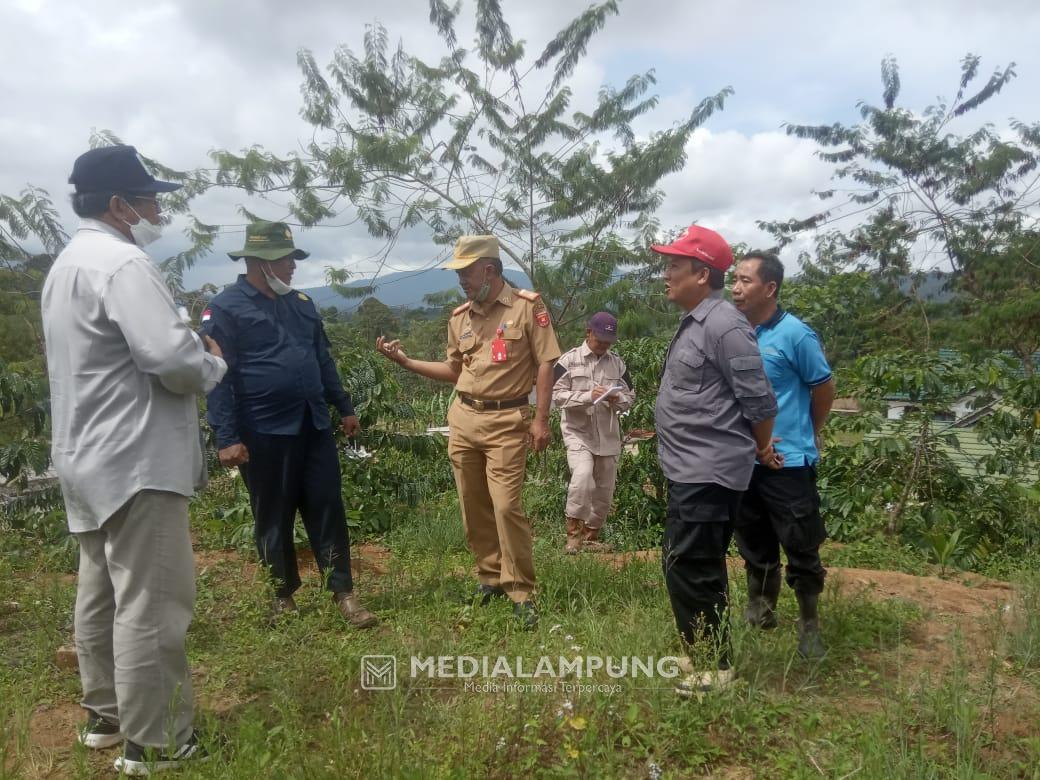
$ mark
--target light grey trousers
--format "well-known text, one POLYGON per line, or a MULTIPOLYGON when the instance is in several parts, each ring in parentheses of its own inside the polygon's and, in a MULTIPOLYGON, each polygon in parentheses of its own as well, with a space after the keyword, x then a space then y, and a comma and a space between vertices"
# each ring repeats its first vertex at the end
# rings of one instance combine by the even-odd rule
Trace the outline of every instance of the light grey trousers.
POLYGON ((171 492, 147 490, 138 493, 97 530, 76 534, 81 550, 75 614, 75 636, 83 694, 82 706, 120 725, 125 737, 140 745, 156 747, 178 746, 187 741, 192 732, 193 708, 191 680, 185 649, 185 636, 192 617, 195 598, 194 565, 189 531, 188 498, 171 492))

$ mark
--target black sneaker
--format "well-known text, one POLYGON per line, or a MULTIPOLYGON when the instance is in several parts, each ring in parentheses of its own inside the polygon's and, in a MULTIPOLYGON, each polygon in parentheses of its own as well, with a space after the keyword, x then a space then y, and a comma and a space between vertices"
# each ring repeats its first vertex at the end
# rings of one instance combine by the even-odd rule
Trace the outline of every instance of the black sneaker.
POLYGON ((521 623, 523 630, 532 630, 537 626, 539 619, 539 615, 533 601, 528 600, 523 602, 518 602, 513 604, 513 614, 521 623))
POLYGON ((492 586, 484 584, 479 584, 471 594, 462 600, 462 606, 468 606, 477 605, 483 607, 489 605, 494 598, 500 598, 505 596, 505 590, 498 586, 492 586))
POLYGON ((143 747, 127 739, 124 755, 116 759, 114 765, 116 770, 128 776, 147 776, 153 773, 179 767, 189 762, 207 761, 209 755, 205 748, 200 744, 198 732, 194 731, 187 741, 171 753, 162 752, 159 748, 143 747))
POLYGON ((105 749, 122 743, 124 739, 119 725, 102 717, 92 710, 87 709, 88 720, 79 732, 78 741, 89 749, 105 749))

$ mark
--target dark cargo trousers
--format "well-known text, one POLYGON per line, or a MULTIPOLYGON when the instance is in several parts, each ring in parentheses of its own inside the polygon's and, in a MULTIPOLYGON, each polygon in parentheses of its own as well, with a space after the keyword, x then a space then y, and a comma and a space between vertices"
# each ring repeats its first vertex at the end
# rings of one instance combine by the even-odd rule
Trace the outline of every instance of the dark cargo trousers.
POLYGON ((763 581, 769 571, 779 570, 781 546, 787 558, 786 581, 797 592, 808 594, 822 593, 826 573, 819 555, 819 549, 827 534, 819 511, 820 503, 816 483, 816 466, 787 467, 776 471, 756 464, 749 488, 744 494, 734 528, 738 547, 748 571, 758 572, 763 581))
POLYGON ((741 498, 741 492, 711 483, 679 483, 668 480, 668 508, 662 547, 662 561, 667 589, 678 630, 689 647, 706 642, 708 651, 718 654, 719 669, 729 668, 728 620, 725 613, 728 605, 728 584, 726 556, 741 498))

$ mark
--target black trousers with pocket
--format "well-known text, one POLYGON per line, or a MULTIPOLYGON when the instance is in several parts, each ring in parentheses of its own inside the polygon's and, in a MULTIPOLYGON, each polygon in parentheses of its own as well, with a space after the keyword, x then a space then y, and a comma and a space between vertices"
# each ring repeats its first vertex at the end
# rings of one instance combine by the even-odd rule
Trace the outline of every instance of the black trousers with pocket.
POLYGON ((662 562, 667 590, 678 629, 686 643, 692 646, 700 642, 710 642, 709 651, 718 651, 719 668, 729 668, 728 620, 725 615, 728 604, 728 581, 726 565, 726 554, 732 535, 733 524, 740 506, 741 492, 711 483, 679 483, 668 480, 668 508, 662 547, 662 562))
POLYGON ((776 471, 756 464, 749 488, 745 493, 735 526, 737 544, 748 570, 757 570, 762 574, 780 567, 780 553, 781 547, 787 557, 786 580, 795 591, 807 594, 822 593, 826 573, 819 555, 819 547, 827 536, 821 515, 815 466, 788 467, 776 471))
POLYGON ((351 591, 353 587, 350 565, 349 538, 341 492, 341 469, 332 429, 316 430, 308 413, 299 435, 277 435, 243 431, 242 440, 249 452, 249 462, 241 466, 240 470, 250 495, 258 554, 274 580, 277 597, 290 596, 301 584, 293 539, 296 512, 300 511, 311 548, 328 590, 334 593, 351 591))

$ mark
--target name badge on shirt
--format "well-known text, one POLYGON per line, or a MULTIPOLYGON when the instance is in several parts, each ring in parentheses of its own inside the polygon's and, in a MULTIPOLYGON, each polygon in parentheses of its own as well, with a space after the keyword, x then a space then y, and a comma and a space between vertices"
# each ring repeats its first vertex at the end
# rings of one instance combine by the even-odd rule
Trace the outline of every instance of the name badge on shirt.
POLYGON ((503 327, 498 327, 496 333, 496 338, 491 343, 491 361, 494 363, 503 363, 508 361, 508 351, 505 340, 502 338, 503 332, 503 327))

